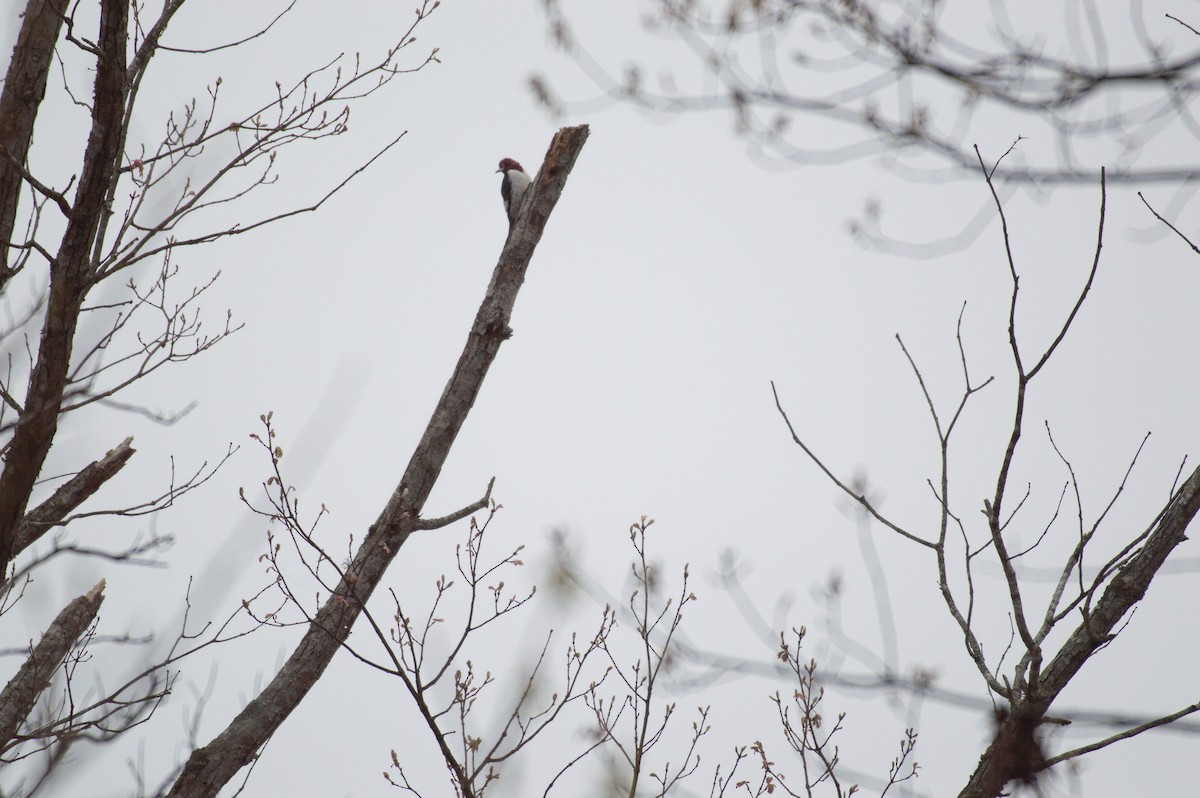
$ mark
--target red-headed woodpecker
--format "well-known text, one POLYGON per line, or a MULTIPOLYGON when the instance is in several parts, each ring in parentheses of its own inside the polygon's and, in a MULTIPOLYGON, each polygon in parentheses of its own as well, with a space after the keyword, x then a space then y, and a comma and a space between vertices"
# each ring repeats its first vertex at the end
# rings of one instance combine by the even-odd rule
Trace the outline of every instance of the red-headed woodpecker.
POLYGON ((499 162, 499 168, 497 172, 503 175, 501 187, 501 193, 507 215, 511 226, 515 221, 525 192, 532 181, 520 164, 515 159, 505 158, 499 162))

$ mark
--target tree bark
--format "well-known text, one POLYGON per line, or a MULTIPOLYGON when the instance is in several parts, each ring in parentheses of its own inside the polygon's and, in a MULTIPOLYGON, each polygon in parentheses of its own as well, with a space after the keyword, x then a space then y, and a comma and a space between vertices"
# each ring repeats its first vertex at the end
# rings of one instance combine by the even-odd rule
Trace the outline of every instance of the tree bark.
POLYGON ((78 187, 61 245, 50 270, 50 291, 36 363, 33 368, 25 401, 6 455, 5 466, 0 480, 0 564, 6 568, 12 558, 23 515, 54 438, 67 384, 74 337, 82 304, 92 281, 92 246, 107 214, 105 199, 113 182, 119 178, 119 161, 124 140, 126 81, 126 49, 129 5, 127 0, 102 0, 96 76, 92 110, 92 124, 78 187))
POLYGON ((509 323, 515 302, 536 245, 588 135, 588 126, 561 129, 554 139, 523 211, 510 233, 459 360, 398 485, 376 522, 372 525, 348 569, 353 582, 342 581, 316 615, 302 641, 270 684, 208 745, 193 751, 168 796, 175 798, 200 798, 214 795, 254 757, 315 684, 348 636, 363 606, 380 583, 387 568, 417 524, 421 512, 501 344, 512 335, 509 323))

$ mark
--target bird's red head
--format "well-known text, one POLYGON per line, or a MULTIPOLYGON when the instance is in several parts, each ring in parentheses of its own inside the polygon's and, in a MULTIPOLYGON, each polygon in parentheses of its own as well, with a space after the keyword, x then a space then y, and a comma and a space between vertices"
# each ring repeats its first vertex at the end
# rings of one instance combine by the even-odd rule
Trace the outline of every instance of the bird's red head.
POLYGON ((506 173, 507 171, 514 170, 524 172, 524 170, 520 163, 511 158, 504 158, 499 163, 499 168, 497 171, 500 173, 506 173))

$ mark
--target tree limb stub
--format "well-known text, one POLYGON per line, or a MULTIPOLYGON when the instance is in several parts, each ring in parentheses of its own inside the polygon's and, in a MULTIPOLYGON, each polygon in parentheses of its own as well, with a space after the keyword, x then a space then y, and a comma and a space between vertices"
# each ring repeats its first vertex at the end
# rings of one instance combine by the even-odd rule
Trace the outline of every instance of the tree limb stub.
POLYGON ((136 451, 131 447, 132 437, 128 437, 100 459, 89 464, 71 479, 59 487, 52 496, 27 513, 20 526, 14 548, 14 556, 23 551, 92 495, 106 482, 120 471, 136 451))
POLYGON ((95 618, 103 601, 104 580, 101 580, 92 590, 70 602, 52 622, 17 673, 0 693, 0 749, 4 749, 16 734, 42 694, 50 684, 53 675, 95 618))

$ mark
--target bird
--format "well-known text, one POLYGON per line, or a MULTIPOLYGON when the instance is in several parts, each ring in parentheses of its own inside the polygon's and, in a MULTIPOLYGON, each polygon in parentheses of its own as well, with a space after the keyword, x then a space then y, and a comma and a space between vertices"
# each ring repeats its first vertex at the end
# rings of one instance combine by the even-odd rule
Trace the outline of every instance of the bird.
POLYGON ((498 173, 502 174, 501 194, 509 221, 511 227, 515 222, 525 192, 532 181, 519 162, 511 158, 504 158, 499 163, 498 173))

